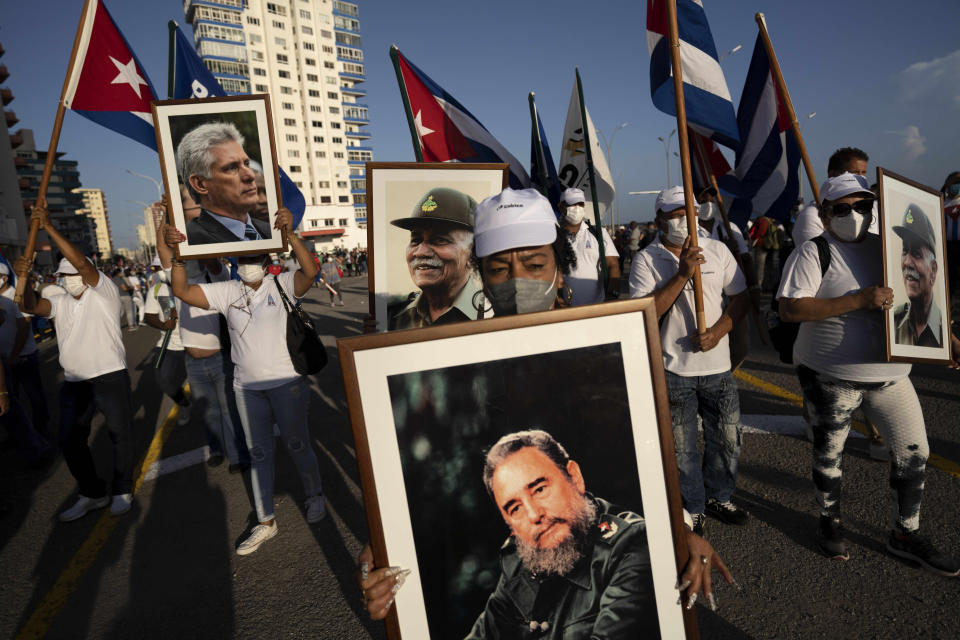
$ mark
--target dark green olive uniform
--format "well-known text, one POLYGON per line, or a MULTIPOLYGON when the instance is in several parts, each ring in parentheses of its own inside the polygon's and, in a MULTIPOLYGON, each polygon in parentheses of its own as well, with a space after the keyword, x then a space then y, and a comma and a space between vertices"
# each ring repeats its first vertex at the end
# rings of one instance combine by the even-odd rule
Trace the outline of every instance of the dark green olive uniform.
POLYGON ((605 500, 593 498, 598 511, 598 522, 591 531, 586 556, 579 561, 568 575, 539 578, 524 569, 511 536, 501 549, 501 577, 495 590, 467 638, 512 640, 531 639, 565 639, 659 638, 659 629, 644 519, 635 513, 618 509, 605 500))

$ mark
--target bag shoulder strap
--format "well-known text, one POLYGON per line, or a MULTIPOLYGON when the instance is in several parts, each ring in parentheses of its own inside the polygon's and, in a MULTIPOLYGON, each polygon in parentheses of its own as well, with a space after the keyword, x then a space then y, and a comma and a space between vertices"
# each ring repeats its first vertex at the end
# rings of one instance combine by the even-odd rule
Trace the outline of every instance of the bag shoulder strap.
POLYGON ((281 300, 286 312, 289 314, 295 309, 295 305, 291 303, 283 289, 279 283, 278 279, 275 276, 274 281, 278 290, 280 294, 281 300))
POLYGON ((820 264, 821 278, 825 275, 829 268, 831 263, 831 255, 828 242, 822 234, 811 239, 817 247, 820 264))

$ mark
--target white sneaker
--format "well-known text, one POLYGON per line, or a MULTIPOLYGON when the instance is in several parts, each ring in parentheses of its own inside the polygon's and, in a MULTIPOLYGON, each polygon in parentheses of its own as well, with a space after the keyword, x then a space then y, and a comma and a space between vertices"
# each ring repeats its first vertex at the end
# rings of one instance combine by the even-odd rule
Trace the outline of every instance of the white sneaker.
POLYGON ((181 426, 188 424, 190 420, 191 414, 191 404, 186 405, 179 405, 179 413, 177 423, 180 427, 181 426))
POLYGON ((91 510, 103 508, 110 502, 110 496, 104 496, 100 498, 90 498, 79 494, 77 502, 71 507, 65 510, 59 514, 59 519, 63 522, 73 521, 83 517, 91 510))
POLYGON ((323 495, 318 495, 307 499, 306 502, 306 519, 308 523, 315 523, 321 521, 326 515, 326 507, 323 495))
POLYGON ((132 507, 132 503, 133 497, 131 493, 124 493, 126 494, 114 495, 112 498, 110 509, 111 516, 118 516, 127 513, 132 507))
POLYGON ((271 525, 258 524, 253 528, 248 536, 241 542, 236 551, 239 556, 248 555, 253 553, 265 542, 275 536, 278 532, 278 528, 275 520, 271 525))

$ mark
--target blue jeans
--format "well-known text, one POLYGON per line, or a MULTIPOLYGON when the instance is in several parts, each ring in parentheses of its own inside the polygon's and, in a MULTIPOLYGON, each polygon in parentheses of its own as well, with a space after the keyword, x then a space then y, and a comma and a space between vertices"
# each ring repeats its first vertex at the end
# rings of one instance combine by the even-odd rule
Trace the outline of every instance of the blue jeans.
POLYGON ((284 385, 264 390, 236 389, 237 404, 251 458, 252 470, 251 477, 256 511, 260 522, 266 522, 274 518, 273 501, 275 439, 273 433, 273 424, 277 425, 279 432, 300 475, 307 498, 321 494, 322 488, 318 462, 311 446, 307 424, 307 411, 309 403, 308 381, 306 377, 302 377, 284 385))
POLYGON ((192 403, 195 410, 203 414, 210 455, 225 455, 231 464, 250 464, 249 455, 242 431, 233 386, 233 365, 229 358, 224 358, 221 352, 205 358, 195 358, 184 352, 187 377, 190 384, 192 403))
POLYGON ((92 419, 97 409, 103 413, 107 430, 113 446, 114 467, 112 485, 112 495, 118 495, 132 492, 133 482, 134 457, 132 437, 132 422, 133 414, 130 395, 130 379, 126 368, 83 381, 65 381, 60 391, 60 408, 61 414, 60 437, 64 457, 69 469, 79 485, 79 494, 91 498, 99 498, 107 494, 107 484, 98 476, 88 443, 92 419))
POLYGON ((742 430, 737 389, 731 372, 702 376, 682 377, 667 371, 666 378, 683 505, 690 514, 704 513, 706 499, 711 498, 723 502, 729 501, 735 489, 738 463, 742 441, 742 430), (702 463, 697 449, 698 413, 703 417, 704 451, 702 463))

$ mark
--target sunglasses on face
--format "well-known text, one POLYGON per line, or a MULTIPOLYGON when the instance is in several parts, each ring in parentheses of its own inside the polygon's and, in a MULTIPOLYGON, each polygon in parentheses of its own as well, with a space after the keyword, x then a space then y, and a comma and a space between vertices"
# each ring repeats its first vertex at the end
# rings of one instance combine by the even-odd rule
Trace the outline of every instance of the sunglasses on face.
POLYGON ((834 217, 844 217, 855 211, 865 216, 872 215, 874 201, 871 199, 864 199, 854 202, 852 205, 847 203, 836 203, 831 205, 830 211, 834 217))

